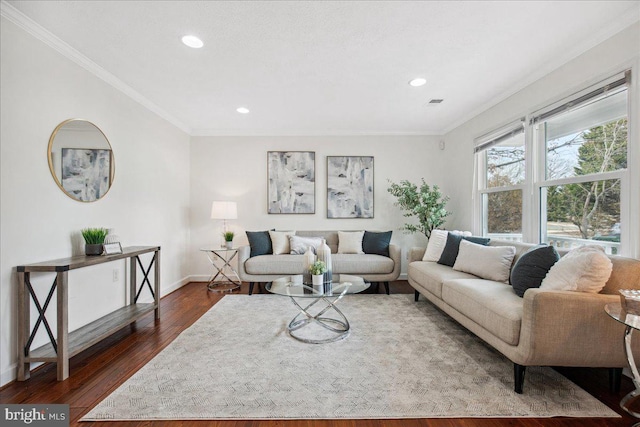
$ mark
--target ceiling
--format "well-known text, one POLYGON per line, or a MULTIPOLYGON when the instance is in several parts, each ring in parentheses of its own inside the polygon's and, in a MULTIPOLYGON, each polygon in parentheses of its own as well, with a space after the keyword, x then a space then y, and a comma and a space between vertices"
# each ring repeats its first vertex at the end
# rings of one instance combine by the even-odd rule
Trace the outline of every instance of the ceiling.
POLYGON ((192 135, 258 135, 443 134, 640 19, 640 1, 628 1, 258 1, 3 1, 3 16, 10 14, 33 32, 45 33, 44 38, 97 74, 192 135), (196 35, 205 42, 202 49, 190 49, 179 41, 186 34, 196 35), (414 77, 426 77, 427 84, 419 88, 407 84, 414 77), (433 98, 445 99, 438 107, 427 104, 433 98), (249 115, 235 112, 240 105, 250 109, 249 115))

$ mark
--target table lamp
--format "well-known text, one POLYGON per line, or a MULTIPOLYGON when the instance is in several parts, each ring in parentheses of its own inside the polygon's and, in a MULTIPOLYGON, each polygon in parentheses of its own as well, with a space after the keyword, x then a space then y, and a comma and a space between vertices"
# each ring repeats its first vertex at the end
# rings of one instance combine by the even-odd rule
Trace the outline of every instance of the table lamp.
POLYGON ((226 221, 230 219, 237 219, 237 203, 229 201, 213 201, 211 211, 211 219, 222 219, 224 222, 224 232, 227 232, 227 228, 226 221))

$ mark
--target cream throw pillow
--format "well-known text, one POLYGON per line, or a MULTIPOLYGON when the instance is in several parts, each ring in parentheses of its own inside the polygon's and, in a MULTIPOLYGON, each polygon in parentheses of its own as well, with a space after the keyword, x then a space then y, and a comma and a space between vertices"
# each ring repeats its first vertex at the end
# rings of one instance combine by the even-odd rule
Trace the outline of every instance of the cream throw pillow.
POLYGON ((431 235, 428 241, 428 245, 423 257, 422 261, 431 261, 436 262, 439 260, 446 245, 447 239, 448 231, 444 230, 437 230, 432 230, 431 235))
POLYGON ((460 243, 459 252, 453 267, 454 270, 460 271, 472 274, 482 278, 506 283, 508 280, 512 263, 515 256, 516 250, 514 246, 486 246, 473 243, 463 239, 460 243))
POLYGON ((364 254, 362 247, 362 242, 364 235, 364 231, 350 232, 346 232, 338 231, 339 244, 338 245, 338 253, 343 254, 364 254))
POLYGON ((565 290, 598 293, 603 289, 611 274, 612 270, 612 263, 605 253, 601 246, 593 245, 586 245, 570 251, 557 262, 553 265, 541 283, 540 289, 553 290, 565 290))
POLYGON ((289 236, 295 235, 297 231, 271 231, 270 229, 269 233, 272 243, 273 253, 274 255, 281 254, 290 254, 290 249, 289 236))

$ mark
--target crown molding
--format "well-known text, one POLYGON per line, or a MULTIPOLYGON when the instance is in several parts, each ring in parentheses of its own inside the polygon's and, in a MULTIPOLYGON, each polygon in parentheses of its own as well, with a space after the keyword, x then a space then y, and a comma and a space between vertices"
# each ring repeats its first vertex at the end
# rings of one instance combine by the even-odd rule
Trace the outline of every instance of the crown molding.
POLYGON ((191 129, 186 125, 115 76, 94 62, 28 17, 4 0, 0 0, 0 15, 24 30, 75 63, 113 87, 160 117, 178 128, 184 132, 190 134, 191 129))
MULTIPOLYGON (((640 14, 637 10, 631 14, 631 8, 626 13, 622 14, 619 18, 612 21, 612 23, 597 31, 590 37, 585 39, 580 43, 575 45, 572 49, 568 50, 562 55, 540 66, 537 70, 520 80, 519 83, 504 91, 500 94, 464 115, 459 119, 444 128, 443 134, 447 134, 475 117, 488 110, 532 84, 555 71, 572 60, 634 24, 640 21, 640 14)), ((639 8, 634 5, 634 9, 639 8)))
POLYGON ((250 131, 230 130, 208 129, 193 129, 191 135, 195 137, 208 137, 206 136, 219 137, 227 136, 234 137, 267 137, 290 136, 315 136, 313 137, 322 136, 416 136, 420 137, 431 136, 442 136, 443 132, 435 131, 363 131, 328 131, 317 130, 295 131, 276 131, 260 130, 250 131))

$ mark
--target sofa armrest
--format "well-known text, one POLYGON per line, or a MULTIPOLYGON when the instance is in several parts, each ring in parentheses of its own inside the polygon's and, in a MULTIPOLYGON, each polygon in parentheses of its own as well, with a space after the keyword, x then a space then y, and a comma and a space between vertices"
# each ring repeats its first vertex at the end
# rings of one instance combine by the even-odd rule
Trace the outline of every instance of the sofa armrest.
POLYGON ((408 261, 410 263, 416 261, 421 261, 423 257, 426 250, 426 248, 418 247, 412 247, 409 252, 408 261))
POLYGON ((619 297, 615 295, 586 293, 571 291, 554 291, 535 288, 525 291, 519 350, 523 365, 612 367, 625 367, 626 361, 623 346, 624 326, 606 314, 603 307, 608 303, 619 302, 619 297))
POLYGON ((395 280, 399 277, 401 270, 402 252, 400 246, 393 244, 389 244, 389 256, 394 262, 394 266, 393 271, 391 274, 391 280, 395 280))
POLYGON ((241 281, 252 281, 247 279, 247 273, 245 269, 245 263, 250 257, 250 246, 248 245, 238 247, 238 263, 237 261, 238 268, 237 272, 239 277, 241 281))

